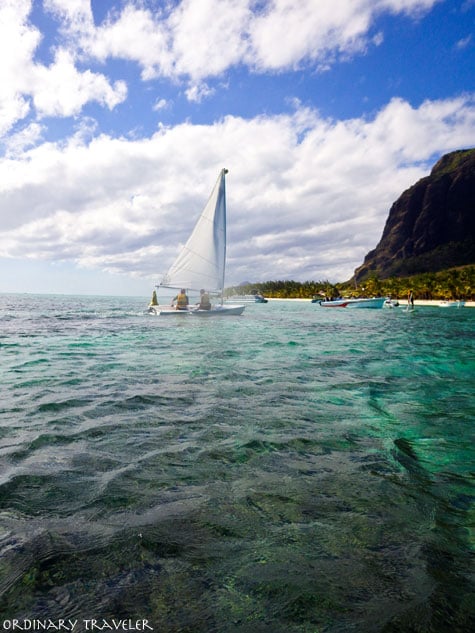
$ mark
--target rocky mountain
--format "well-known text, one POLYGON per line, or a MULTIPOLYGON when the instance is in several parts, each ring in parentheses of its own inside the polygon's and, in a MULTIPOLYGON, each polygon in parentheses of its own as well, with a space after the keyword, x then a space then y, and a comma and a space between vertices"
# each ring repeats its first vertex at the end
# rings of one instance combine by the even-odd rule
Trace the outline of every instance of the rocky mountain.
POLYGON ((358 282, 374 273, 381 279, 443 270, 452 267, 475 263, 475 149, 465 149, 446 154, 435 164, 429 176, 423 178, 403 193, 392 206, 380 241, 376 248, 366 255, 363 265, 354 271, 358 282))

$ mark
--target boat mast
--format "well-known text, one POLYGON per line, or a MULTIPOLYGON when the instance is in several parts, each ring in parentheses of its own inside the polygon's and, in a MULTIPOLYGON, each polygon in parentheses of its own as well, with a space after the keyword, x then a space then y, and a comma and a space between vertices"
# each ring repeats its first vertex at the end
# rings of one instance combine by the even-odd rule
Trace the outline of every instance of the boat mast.
POLYGON ((224 207, 223 228, 224 234, 224 257, 222 277, 221 292, 221 306, 224 302, 224 285, 226 262, 227 236, 227 217, 226 194, 226 190, 225 177, 229 172, 228 168, 222 168, 223 203, 224 207))

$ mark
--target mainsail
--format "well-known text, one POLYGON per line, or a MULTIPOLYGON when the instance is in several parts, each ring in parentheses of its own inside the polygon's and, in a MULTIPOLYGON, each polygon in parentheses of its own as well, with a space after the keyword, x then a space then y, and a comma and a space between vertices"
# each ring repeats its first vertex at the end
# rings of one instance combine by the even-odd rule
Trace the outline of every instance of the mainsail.
POLYGON ((173 288, 184 288, 188 290, 197 291, 203 288, 210 292, 217 292, 222 293, 224 285, 226 250, 226 206, 225 175, 229 170, 222 169, 217 180, 210 197, 191 235, 175 261, 166 274, 160 285, 173 288))

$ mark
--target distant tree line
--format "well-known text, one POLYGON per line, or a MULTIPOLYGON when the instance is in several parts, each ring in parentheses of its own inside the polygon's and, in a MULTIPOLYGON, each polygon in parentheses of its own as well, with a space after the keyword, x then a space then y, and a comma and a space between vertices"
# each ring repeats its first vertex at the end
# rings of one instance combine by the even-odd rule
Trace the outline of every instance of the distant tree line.
POLYGON ((367 296, 380 296, 405 297, 411 289, 416 298, 430 300, 454 299, 475 300, 475 266, 457 267, 435 273, 429 272, 403 277, 393 277, 381 280, 377 275, 370 275, 356 285, 353 281, 332 284, 328 281, 309 281, 301 282, 290 280, 269 281, 236 286, 226 289, 225 295, 260 293, 269 298, 310 298, 316 295, 331 297, 344 296, 362 297, 367 296))

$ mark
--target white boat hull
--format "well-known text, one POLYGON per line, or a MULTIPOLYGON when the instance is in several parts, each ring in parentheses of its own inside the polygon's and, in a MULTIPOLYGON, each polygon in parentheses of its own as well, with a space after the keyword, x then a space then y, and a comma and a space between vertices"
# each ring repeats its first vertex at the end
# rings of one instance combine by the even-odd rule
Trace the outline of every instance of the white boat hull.
POLYGON ((465 303, 464 301, 442 301, 439 303, 439 307, 444 308, 457 308, 464 307, 465 303))
POLYGON ((386 299, 383 297, 376 298, 348 299, 339 299, 331 301, 320 301, 319 303, 322 307, 329 308, 366 308, 378 309, 382 308, 384 303, 386 299))
POLYGON ((190 310, 176 310, 175 308, 167 306, 163 306, 157 305, 159 306, 148 307, 147 313, 152 316, 178 316, 180 317, 185 316, 189 316, 190 310))
POLYGON ((195 310, 190 312, 193 317, 205 318, 219 316, 224 316, 241 315, 245 309, 245 305, 219 305, 214 307, 210 310, 195 310))
POLYGON ((269 301, 261 295, 255 294, 250 295, 239 295, 233 296, 226 298, 225 302, 228 303, 240 303, 238 304, 245 303, 266 303, 269 301))
POLYGON ((176 310, 175 308, 168 306, 156 306, 148 308, 148 314, 155 316, 174 316, 180 318, 194 316, 192 317, 206 318, 220 316, 224 316, 241 315, 245 309, 245 305, 234 305, 230 306, 224 305, 218 305, 209 310, 203 310, 193 307, 186 310, 176 310))

